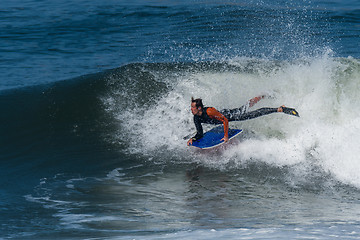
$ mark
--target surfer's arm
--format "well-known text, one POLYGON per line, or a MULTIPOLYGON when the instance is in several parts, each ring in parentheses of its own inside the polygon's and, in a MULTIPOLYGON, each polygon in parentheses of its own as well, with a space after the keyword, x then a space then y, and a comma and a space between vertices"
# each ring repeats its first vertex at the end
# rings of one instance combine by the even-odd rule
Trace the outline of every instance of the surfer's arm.
POLYGON ((215 109, 215 108, 210 107, 207 109, 207 113, 209 117, 220 121, 223 123, 224 127, 224 138, 220 140, 222 140, 226 142, 229 140, 228 135, 229 126, 228 119, 222 114, 215 109))
POLYGON ((194 123, 197 131, 196 135, 189 140, 187 144, 190 145, 191 145, 193 141, 196 141, 203 137, 203 129, 201 124, 201 120, 198 118, 200 117, 194 116, 194 123))

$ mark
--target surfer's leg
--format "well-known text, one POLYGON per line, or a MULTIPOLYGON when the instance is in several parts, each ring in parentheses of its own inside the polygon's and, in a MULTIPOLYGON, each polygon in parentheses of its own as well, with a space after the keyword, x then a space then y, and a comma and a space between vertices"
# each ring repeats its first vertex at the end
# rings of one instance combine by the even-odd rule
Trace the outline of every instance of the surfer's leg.
POLYGON ((226 115, 224 114, 225 117, 230 121, 241 121, 255 118, 273 113, 279 112, 283 112, 283 113, 295 116, 299 116, 298 112, 294 109, 292 108, 288 108, 284 106, 281 106, 277 108, 262 108, 249 112, 242 112, 238 110, 240 109, 233 109, 227 110, 227 114, 226 115))
POLYGON ((241 121, 255 118, 273 113, 274 113, 279 111, 279 108, 261 108, 250 112, 246 112, 240 111, 243 109, 237 108, 239 109, 235 109, 223 110, 222 114, 230 121, 241 121))
POLYGON ((253 98, 249 100, 248 100, 246 104, 238 108, 234 109, 226 109, 222 111, 227 112, 224 114, 228 114, 233 115, 233 114, 237 115, 241 113, 243 113, 242 114, 247 112, 249 108, 253 106, 262 99, 266 97, 266 95, 260 95, 258 96, 253 98))
POLYGON ((233 119, 233 121, 239 121, 251 119, 266 115, 273 113, 278 112, 278 108, 261 108, 250 112, 242 113, 244 114, 235 115, 233 119))
POLYGON ((239 108, 231 109, 224 109, 219 112, 226 117, 229 121, 233 121, 232 119, 237 117, 235 116, 239 116, 246 113, 248 108, 248 104, 244 105, 239 108))
POLYGON ((249 100, 247 105, 250 107, 254 106, 254 105, 262 99, 266 97, 266 95, 262 95, 255 97, 249 100))

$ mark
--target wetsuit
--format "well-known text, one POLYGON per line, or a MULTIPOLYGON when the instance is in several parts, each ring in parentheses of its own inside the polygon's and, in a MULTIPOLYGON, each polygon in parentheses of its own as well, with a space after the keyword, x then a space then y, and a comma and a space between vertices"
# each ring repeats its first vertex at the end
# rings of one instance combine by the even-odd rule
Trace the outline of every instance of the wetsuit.
POLYGON ((195 136, 191 140, 195 141, 203 137, 203 132, 202 123, 215 124, 224 124, 224 136, 228 137, 228 121, 241 121, 256 118, 265 115, 277 112, 278 108, 261 108, 250 112, 246 112, 248 105, 241 106, 243 107, 233 109, 226 109, 219 111, 212 107, 205 107, 202 112, 202 116, 194 115, 194 121, 197 132, 195 136))

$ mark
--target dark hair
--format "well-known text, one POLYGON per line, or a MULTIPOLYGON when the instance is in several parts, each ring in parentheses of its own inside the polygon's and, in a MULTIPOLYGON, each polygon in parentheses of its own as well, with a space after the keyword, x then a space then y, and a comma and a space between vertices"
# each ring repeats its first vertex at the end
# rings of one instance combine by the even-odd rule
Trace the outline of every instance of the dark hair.
POLYGON ((196 107, 199 107, 204 108, 202 101, 202 99, 198 98, 199 99, 194 99, 192 96, 191 100, 192 104, 194 101, 196 103, 196 107))

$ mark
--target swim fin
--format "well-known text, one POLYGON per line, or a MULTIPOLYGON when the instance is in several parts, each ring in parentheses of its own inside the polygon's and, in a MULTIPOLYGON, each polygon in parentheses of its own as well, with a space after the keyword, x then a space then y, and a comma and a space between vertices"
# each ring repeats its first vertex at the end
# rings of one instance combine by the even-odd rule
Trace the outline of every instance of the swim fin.
POLYGON ((299 114, 295 109, 282 106, 283 112, 283 113, 295 116, 300 117, 299 114))

